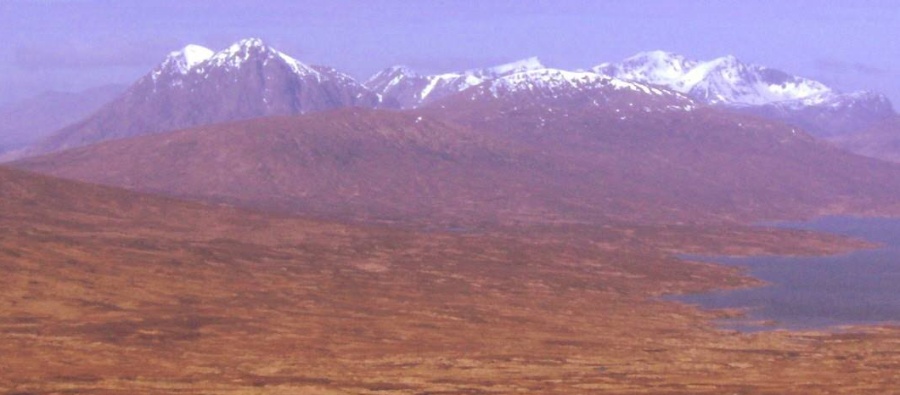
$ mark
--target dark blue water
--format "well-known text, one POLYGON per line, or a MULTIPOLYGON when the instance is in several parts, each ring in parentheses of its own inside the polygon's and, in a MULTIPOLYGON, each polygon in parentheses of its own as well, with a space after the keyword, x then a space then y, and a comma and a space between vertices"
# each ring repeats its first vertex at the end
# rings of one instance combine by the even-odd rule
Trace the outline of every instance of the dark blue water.
POLYGON ((748 269, 751 275, 772 284, 763 287, 734 291, 725 291, 676 297, 681 301, 697 304, 706 308, 742 308, 747 310, 747 317, 725 321, 722 326, 743 331, 752 331, 776 329, 824 329, 846 325, 873 324, 900 324, 900 219, 840 217, 825 217, 810 222, 794 223, 778 223, 779 227, 800 228, 851 236, 882 244, 880 248, 824 257, 795 257, 769 256, 745 258, 707 257, 702 259, 729 265, 738 265, 748 269))

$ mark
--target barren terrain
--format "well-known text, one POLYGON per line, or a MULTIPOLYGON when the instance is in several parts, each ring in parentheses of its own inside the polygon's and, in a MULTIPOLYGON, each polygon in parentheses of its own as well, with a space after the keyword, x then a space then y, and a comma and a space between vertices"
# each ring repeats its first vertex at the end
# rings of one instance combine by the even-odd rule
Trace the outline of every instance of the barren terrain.
POLYGON ((730 393, 831 394, 888 393, 896 388, 896 372, 900 367, 900 329, 872 328, 850 333, 765 333, 752 335, 716 330, 709 319, 734 312, 705 312, 654 298, 660 294, 755 284, 730 268, 675 260, 672 252, 760 253, 821 253, 865 246, 857 242, 803 232, 721 227, 607 225, 600 227, 542 226, 512 229, 484 229, 461 233, 417 232, 277 217, 146 196, 0 168, 0 271, 0 392, 11 394, 79 393, 106 394, 236 393, 407 394, 545 393, 714 394, 730 393))

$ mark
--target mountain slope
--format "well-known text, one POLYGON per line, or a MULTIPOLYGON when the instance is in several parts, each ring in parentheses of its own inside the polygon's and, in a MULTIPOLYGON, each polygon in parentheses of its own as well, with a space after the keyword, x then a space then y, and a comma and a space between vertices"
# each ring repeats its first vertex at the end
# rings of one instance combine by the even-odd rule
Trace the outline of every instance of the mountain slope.
POLYGON ((219 52, 193 45, 172 53, 158 66, 131 86, 125 93, 87 119, 59 131, 35 147, 31 153, 50 152, 108 140, 218 122, 272 115, 290 115, 350 106, 377 107, 381 99, 348 76, 329 68, 308 66, 268 46, 259 39, 245 39, 219 52))
POLYGON ((547 157, 557 158, 595 188, 595 194, 604 198, 606 212, 628 213, 649 220, 664 218, 677 221, 698 220, 708 216, 733 219, 772 218, 846 212, 896 212, 899 207, 896 193, 900 192, 899 167, 843 152, 815 139, 795 127, 713 108, 695 107, 676 95, 647 95, 631 89, 601 90, 594 95, 580 95, 581 89, 572 90, 572 95, 552 94, 535 101, 534 91, 514 90, 495 96, 484 86, 429 106, 427 113, 445 117, 496 139, 533 147, 547 157))
POLYGON ((638 53, 620 63, 604 63, 593 68, 595 72, 624 80, 664 86, 687 95, 694 99, 704 103, 721 106, 794 124, 818 136, 827 137, 856 131, 890 117, 894 114, 892 105, 885 96, 869 92, 841 93, 817 81, 788 74, 782 71, 761 66, 745 64, 731 55, 707 61, 691 60, 679 55, 661 51, 638 53))
POLYGON ((603 222, 611 219, 650 222, 739 221, 796 217, 827 213, 884 213, 900 211, 900 167, 844 153, 793 128, 761 119, 712 109, 693 109, 693 102, 676 93, 660 90, 647 94, 641 85, 618 85, 613 80, 587 73, 588 79, 562 72, 560 81, 544 75, 546 85, 533 85, 537 79, 511 75, 441 100, 424 109, 410 112, 342 110, 289 118, 266 118, 106 143, 18 162, 14 165, 65 177, 165 194, 324 217, 366 221, 460 224, 535 222, 603 222))
POLYGON ((843 148, 859 154, 894 162, 900 162, 900 115, 883 121, 867 129, 854 134, 834 137, 830 141, 843 148))
POLYGON ((31 159, 20 163, 25 167, 66 177, 180 196, 330 217, 384 221, 437 218, 446 220, 502 217, 506 219, 534 215, 544 208, 540 198, 560 183, 553 169, 511 147, 486 139, 463 128, 429 117, 385 111, 366 111, 359 109, 346 109, 293 117, 274 117, 204 127, 172 133, 116 141, 31 159))

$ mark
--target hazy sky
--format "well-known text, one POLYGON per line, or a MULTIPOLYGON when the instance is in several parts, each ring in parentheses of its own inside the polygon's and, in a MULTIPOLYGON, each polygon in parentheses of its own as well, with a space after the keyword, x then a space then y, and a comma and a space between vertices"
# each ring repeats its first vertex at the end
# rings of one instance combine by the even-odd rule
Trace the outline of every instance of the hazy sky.
POLYGON ((486 66, 538 55, 547 65, 565 68, 586 68, 605 61, 616 61, 640 51, 662 49, 704 60, 731 53, 743 61, 770 66, 832 84, 843 90, 873 89, 888 94, 894 103, 900 103, 899 61, 900 1, 756 0, 588 1, 566 0, 538 1, 340 0, 257 1, 68 1, 60 0, 30 1, 0 0, 0 103, 31 96, 46 90, 78 90, 109 83, 130 83, 148 71, 169 52, 191 42, 218 50, 243 37, 257 37, 306 63, 329 65, 362 79, 387 66, 403 63, 426 73, 486 66))

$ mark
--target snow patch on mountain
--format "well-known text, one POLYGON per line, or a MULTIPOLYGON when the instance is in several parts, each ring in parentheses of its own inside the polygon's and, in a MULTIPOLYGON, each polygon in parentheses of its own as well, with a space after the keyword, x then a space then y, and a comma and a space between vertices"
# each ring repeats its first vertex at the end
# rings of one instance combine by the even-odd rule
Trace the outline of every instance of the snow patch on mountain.
POLYGON ((280 61, 296 74, 303 76, 313 74, 317 74, 313 68, 267 45, 260 38, 249 38, 238 41, 227 48, 213 55, 208 62, 208 66, 213 67, 224 67, 241 68, 246 62, 262 59, 266 63, 272 60, 280 61))
MULTIPOLYGON (((223 50, 216 52, 202 46, 191 44, 178 51, 171 52, 162 63, 149 74, 155 86, 159 80, 165 80, 168 85, 174 87, 183 86, 185 80, 192 75, 206 76, 213 70, 239 70, 250 62, 260 62, 264 65, 274 62, 278 62, 299 77, 310 76, 321 82, 325 77, 313 67, 305 64, 265 44, 260 38, 249 38, 238 41, 223 50)), ((340 74, 341 79, 350 78, 340 74)))
POLYGON ((179 60, 179 68, 182 74, 186 73, 188 70, 212 57, 214 52, 208 48, 192 44, 184 47, 180 52, 181 56, 179 60))
POLYGON ((473 69, 458 73, 447 73, 425 77, 430 81, 422 91, 418 99, 425 101, 437 89, 459 92, 488 81, 517 73, 539 70, 545 69, 537 57, 533 57, 521 60, 487 68, 479 69, 473 69))
POLYGON ((486 82, 512 74, 528 71, 544 69, 545 67, 536 56, 492 67, 472 69, 460 72, 452 72, 430 75, 420 75, 406 66, 394 66, 377 73, 366 82, 365 86, 386 97, 391 97, 399 102, 401 107, 408 108, 418 107, 429 102, 457 93, 486 82))
MULTIPOLYGON (((589 71, 572 71, 549 68, 543 68, 509 74, 480 84, 472 90, 469 100, 478 100, 483 97, 500 98, 510 98, 515 100, 546 99, 572 99, 580 103, 589 103, 595 107, 607 107, 611 105, 617 105, 630 111, 635 109, 646 112, 661 111, 691 111, 696 107, 696 103, 681 93, 654 85, 626 81, 589 71), (639 109, 635 103, 642 103, 639 109)), ((552 112, 552 108, 547 109, 552 112)))
POLYGON ((628 82, 591 72, 577 71, 569 71, 557 69, 543 68, 545 69, 529 70, 511 74, 489 82, 489 89, 496 98, 499 90, 514 91, 531 91, 542 90, 552 92, 567 89, 581 89, 587 87, 595 87, 606 86, 615 89, 628 89, 649 94, 663 94, 663 90, 642 84, 628 82))
POLYGON ((624 80, 664 86, 711 104, 744 106, 749 105, 764 105, 787 102, 796 102, 799 106, 820 102, 834 93, 830 88, 817 81, 787 74, 781 71, 760 66, 745 64, 733 56, 726 56, 707 61, 690 60, 681 55, 660 51, 642 52, 619 63, 605 63, 592 68, 595 72, 624 80))
POLYGON ((650 51, 640 53, 627 59, 619 64, 604 63, 593 68, 595 72, 624 80, 667 86, 676 90, 683 91, 682 87, 683 83, 681 80, 688 71, 696 66, 696 62, 688 60, 684 56, 662 51, 650 51))
POLYGON ((470 70, 465 73, 484 78, 496 78, 511 74, 535 70, 539 70, 547 68, 541 63, 538 57, 530 57, 525 59, 520 60, 487 68, 470 70))
POLYGON ((236 42, 225 49, 216 53, 210 60, 210 65, 219 67, 224 66, 229 66, 238 68, 250 58, 252 52, 264 52, 267 48, 264 43, 259 38, 248 38, 236 42))
POLYGON ((181 75, 185 75, 192 69, 198 65, 206 61, 214 55, 214 51, 198 45, 190 44, 177 51, 170 52, 163 62, 152 71, 151 75, 154 80, 167 73, 181 75))

